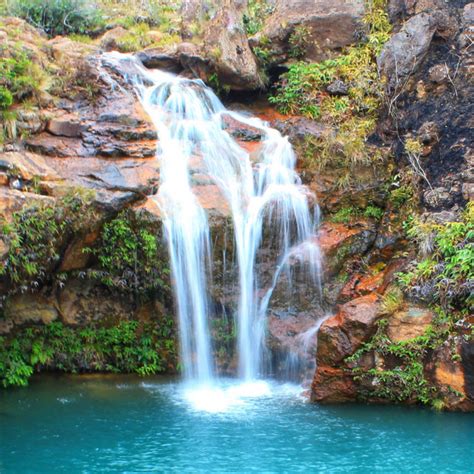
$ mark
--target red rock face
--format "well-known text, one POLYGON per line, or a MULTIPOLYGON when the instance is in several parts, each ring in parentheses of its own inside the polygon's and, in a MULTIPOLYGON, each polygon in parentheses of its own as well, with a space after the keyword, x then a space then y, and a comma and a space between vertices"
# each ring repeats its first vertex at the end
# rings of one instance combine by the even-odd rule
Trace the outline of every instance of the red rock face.
POLYGON ((357 395, 357 388, 344 361, 344 359, 352 354, 375 333, 376 328, 375 323, 380 317, 380 297, 375 293, 357 298, 343 305, 337 314, 324 322, 319 330, 318 339, 317 367, 312 386, 311 400, 325 403, 330 403, 354 400, 357 395))

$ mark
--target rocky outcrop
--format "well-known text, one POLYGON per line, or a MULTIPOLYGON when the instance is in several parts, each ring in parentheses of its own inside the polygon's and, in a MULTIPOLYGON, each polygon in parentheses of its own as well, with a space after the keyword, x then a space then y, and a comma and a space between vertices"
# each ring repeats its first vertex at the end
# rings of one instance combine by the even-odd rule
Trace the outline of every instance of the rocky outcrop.
POLYGON ((315 376, 313 381, 311 399, 318 402, 330 403, 353 400, 357 393, 357 387, 352 377, 344 363, 344 359, 352 354, 375 333, 376 328, 375 324, 380 315, 380 298, 374 293, 351 301, 342 306, 337 314, 324 322, 319 330, 318 337, 317 367, 315 376))
POLYGON ((262 89, 264 84, 260 74, 256 59, 251 50, 243 26, 243 15, 245 3, 236 2, 229 0, 224 0, 214 18, 210 21, 205 34, 205 56, 211 59, 215 70, 223 86, 227 86, 235 90, 253 90, 262 89))
POLYGON ((420 62, 426 55, 436 28, 435 20, 432 15, 425 13, 421 13, 409 19, 399 32, 392 36, 390 40, 386 43, 382 52, 378 59, 378 64, 380 72, 389 78, 389 87, 392 89, 400 88, 408 76, 415 72, 420 62))
POLYGON ((283 62, 295 53, 292 49, 299 48, 300 57, 313 61, 321 61, 343 47, 355 42, 362 18, 365 12, 365 4, 363 0, 353 0, 342 2, 335 2, 331 0, 276 0, 273 12, 266 21, 262 31, 250 39, 252 46, 263 45, 269 45, 273 62, 283 62), (291 36, 299 30, 299 38, 291 36))

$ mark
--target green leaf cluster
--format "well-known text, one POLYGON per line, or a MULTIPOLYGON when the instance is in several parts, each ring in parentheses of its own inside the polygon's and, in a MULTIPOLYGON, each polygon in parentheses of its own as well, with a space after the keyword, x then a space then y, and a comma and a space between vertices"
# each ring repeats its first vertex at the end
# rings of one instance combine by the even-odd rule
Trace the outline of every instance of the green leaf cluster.
POLYGON ((45 77, 44 73, 40 69, 38 65, 33 62, 29 54, 19 47, 10 48, 6 52, 0 45, 0 110, 7 110, 15 101, 17 102, 32 96, 41 90, 45 77))
POLYGON ((351 222, 351 221, 360 217, 364 217, 379 220, 381 219, 384 213, 383 209, 380 208, 370 203, 365 209, 362 209, 352 206, 340 208, 334 215, 330 216, 330 221, 337 223, 342 223, 346 224, 351 222))
POLYGON ((408 221, 405 227, 408 237, 417 243, 424 258, 413 261, 408 271, 398 274, 399 281, 405 290, 422 299, 441 304, 444 308, 453 307, 459 309, 474 309, 474 204, 469 202, 460 221, 438 224, 427 222, 423 223, 415 219, 408 221))
POLYGON ((90 326, 83 328, 68 327, 59 322, 54 322, 47 325, 22 328, 13 338, 0 337, 0 381, 3 386, 26 386, 32 373, 47 370, 73 373, 80 372, 116 372, 137 373, 142 376, 170 370, 174 371, 176 366, 176 344, 173 318, 168 318, 158 322, 140 324, 136 321, 122 321, 111 327, 90 326))
POLYGON ((265 19, 271 14, 273 10, 273 6, 266 0, 249 0, 247 4, 247 10, 244 15, 243 18, 244 27, 248 35, 253 35, 257 33, 262 29, 265 19))
MULTIPOLYGON (((369 166, 380 161, 382 157, 380 150, 367 144, 368 138, 375 129, 378 113, 384 97, 384 83, 378 75, 376 59, 385 43, 389 38, 391 27, 385 8, 386 4, 385 0, 367 0, 367 13, 364 19, 366 37, 360 43, 349 47, 339 56, 316 63, 300 61, 290 66, 288 72, 283 75, 274 95, 268 99, 284 114, 300 114, 314 120, 319 120, 335 128, 336 133, 318 138, 309 138, 304 145, 303 155, 309 168, 316 166, 321 170, 330 164, 345 170, 337 183, 338 188, 347 189, 358 175, 350 170, 356 165, 369 166), (341 81, 347 88, 347 94, 342 96, 328 94, 327 87, 335 81, 341 81)), ((299 55, 302 48, 297 48, 299 55)))
MULTIPOLYGON (((355 380, 362 382, 365 389, 361 393, 362 398, 374 398, 385 399, 395 402, 402 402, 407 401, 428 404, 438 408, 442 396, 435 387, 431 385, 426 377, 424 368, 426 360, 429 354, 443 346, 448 341, 452 341, 451 335, 456 335, 459 321, 463 318, 463 313, 446 313, 437 307, 435 318, 423 335, 405 341, 393 342, 387 334, 388 319, 380 319, 377 323, 378 327, 376 333, 369 341, 365 343, 351 356, 345 359, 346 363, 352 367, 351 372, 355 380), (391 361, 389 367, 378 367, 365 369, 357 365, 361 358, 367 353, 376 353, 385 359, 391 361)), ((457 352, 453 350, 453 361, 458 357, 457 352)))
POLYGON ((98 269, 89 272, 90 277, 97 279, 106 285, 127 292, 131 292, 138 297, 159 293, 163 295, 169 292, 170 288, 168 260, 161 239, 160 227, 145 214, 128 209, 118 214, 114 219, 104 225, 97 245, 93 248, 84 249, 85 251, 96 256, 98 261, 98 269))
POLYGON ((69 191, 61 200, 43 202, 39 201, 13 214, 13 220, 2 225, 1 229, 3 238, 9 246, 9 251, 3 264, 0 268, 0 277, 6 277, 11 285, 25 289, 29 286, 34 289, 46 280, 51 270, 59 260, 61 249, 70 237, 83 229, 88 229, 95 218, 95 211, 92 204, 93 193, 79 188, 69 191))

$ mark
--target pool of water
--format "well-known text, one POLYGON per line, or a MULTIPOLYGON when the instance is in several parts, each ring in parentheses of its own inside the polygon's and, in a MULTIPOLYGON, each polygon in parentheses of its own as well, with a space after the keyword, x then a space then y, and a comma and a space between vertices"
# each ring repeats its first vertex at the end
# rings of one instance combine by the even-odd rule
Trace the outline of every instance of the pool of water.
POLYGON ((194 472, 211 473, 242 472, 277 473, 281 472, 332 473, 410 472, 415 473, 474 472, 474 414, 440 413, 417 408, 355 405, 335 406, 315 406, 307 403, 301 395, 301 389, 293 385, 264 382, 243 385, 228 380, 215 389, 200 389, 186 386, 176 381, 157 378, 139 379, 132 377, 42 377, 34 380, 27 389, 0 390, 0 473, 93 473, 194 472))

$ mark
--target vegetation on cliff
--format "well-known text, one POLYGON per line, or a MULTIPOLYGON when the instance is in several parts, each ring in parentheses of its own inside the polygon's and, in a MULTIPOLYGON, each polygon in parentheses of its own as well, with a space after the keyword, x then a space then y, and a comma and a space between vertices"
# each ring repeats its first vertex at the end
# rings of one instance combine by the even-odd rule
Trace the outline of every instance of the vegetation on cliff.
POLYGON ((11 385, 26 386, 29 378, 36 372, 50 370, 73 373, 86 372, 134 372, 140 375, 148 375, 166 371, 175 371, 177 352, 173 318, 167 318, 156 322, 140 323, 136 321, 119 321, 116 325, 106 326, 68 327, 59 322, 53 322, 48 325, 24 327, 13 336, 0 337, 0 381, 5 388, 11 385))

